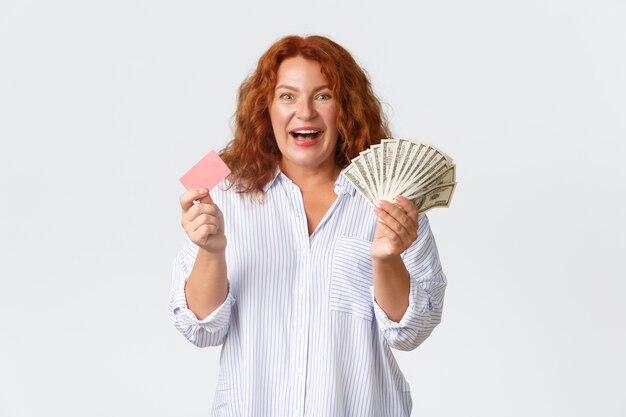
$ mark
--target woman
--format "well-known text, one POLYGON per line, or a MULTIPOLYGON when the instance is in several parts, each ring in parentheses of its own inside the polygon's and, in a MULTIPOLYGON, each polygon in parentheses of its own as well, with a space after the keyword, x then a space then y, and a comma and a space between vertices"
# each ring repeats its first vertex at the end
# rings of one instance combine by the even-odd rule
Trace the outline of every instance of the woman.
POLYGON ((182 224, 189 238, 174 264, 170 311, 176 327, 197 346, 223 345, 212 416, 409 416, 412 404, 409 388, 389 348, 411 350, 421 343, 439 322, 446 282, 426 217, 408 200, 399 196, 392 202, 383 201, 374 211, 341 174, 351 159, 389 134, 380 106, 362 69, 345 49, 327 38, 289 36, 278 41, 262 56, 254 73, 243 83, 239 91, 235 137, 220 154, 233 172, 225 183, 211 191, 196 188, 181 194, 182 224))

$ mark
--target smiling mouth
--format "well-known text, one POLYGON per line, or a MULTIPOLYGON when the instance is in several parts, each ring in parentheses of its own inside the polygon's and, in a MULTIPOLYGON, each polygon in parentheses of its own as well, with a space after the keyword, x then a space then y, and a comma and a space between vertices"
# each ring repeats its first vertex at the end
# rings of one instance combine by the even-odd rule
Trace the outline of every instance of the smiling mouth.
POLYGON ((319 130, 305 129, 301 129, 297 130, 293 130, 288 133, 295 139, 298 140, 308 140, 315 139, 320 136, 323 132, 324 131, 319 130))

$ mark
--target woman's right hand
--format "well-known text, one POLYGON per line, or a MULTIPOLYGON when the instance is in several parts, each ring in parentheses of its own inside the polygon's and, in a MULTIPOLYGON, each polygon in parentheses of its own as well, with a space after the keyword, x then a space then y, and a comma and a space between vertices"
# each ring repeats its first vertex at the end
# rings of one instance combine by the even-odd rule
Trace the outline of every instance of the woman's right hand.
POLYGON ((207 190, 201 188, 188 190, 180 196, 180 203, 182 210, 182 218, 181 222, 182 226, 193 243, 211 253, 216 253, 224 251, 227 242, 224 232, 224 222, 222 213, 214 203, 207 190))

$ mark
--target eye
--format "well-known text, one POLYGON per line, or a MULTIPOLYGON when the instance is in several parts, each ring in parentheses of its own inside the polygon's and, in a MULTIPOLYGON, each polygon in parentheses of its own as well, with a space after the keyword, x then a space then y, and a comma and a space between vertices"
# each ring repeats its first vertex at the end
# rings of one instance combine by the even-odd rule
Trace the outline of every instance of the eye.
POLYGON ((328 93, 320 93, 317 97, 318 100, 328 100, 332 99, 332 96, 328 93))
POLYGON ((284 93, 280 94, 279 98, 285 100, 291 100, 293 99, 293 95, 290 93, 284 93))

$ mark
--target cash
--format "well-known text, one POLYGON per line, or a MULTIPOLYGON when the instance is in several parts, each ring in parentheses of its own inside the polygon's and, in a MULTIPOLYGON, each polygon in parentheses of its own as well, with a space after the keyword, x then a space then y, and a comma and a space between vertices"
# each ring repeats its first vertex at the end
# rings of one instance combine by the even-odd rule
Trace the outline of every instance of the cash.
POLYGON ((412 201, 422 213, 434 207, 449 207, 450 202, 456 186, 456 175, 454 162, 447 154, 430 144, 408 139, 383 139, 380 144, 374 145, 352 160, 350 165, 344 169, 344 175, 360 194, 375 207, 381 199, 391 201, 400 194, 412 201))

